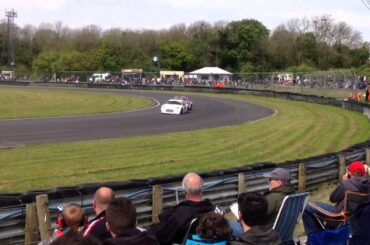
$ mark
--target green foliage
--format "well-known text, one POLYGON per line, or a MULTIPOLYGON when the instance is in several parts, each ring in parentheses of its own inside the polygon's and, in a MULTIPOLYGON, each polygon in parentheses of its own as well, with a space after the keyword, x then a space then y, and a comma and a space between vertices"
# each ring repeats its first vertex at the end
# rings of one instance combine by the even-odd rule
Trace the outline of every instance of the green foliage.
POLYGON ((53 65, 59 59, 60 55, 58 52, 52 51, 46 51, 41 53, 33 60, 32 67, 33 70, 39 72, 37 71, 51 72, 55 71, 53 65))
POLYGON ((317 47, 316 39, 313 33, 311 32, 307 32, 309 33, 305 33, 300 37, 298 38, 298 42, 300 43, 302 50, 302 62, 310 64, 317 64, 317 58, 318 60, 316 45, 317 47))
MULTIPOLYGON (((219 66, 238 73, 249 71, 258 72, 267 71, 284 70, 289 67, 298 67, 304 63, 316 70, 325 70, 333 68, 341 68, 359 67, 367 62, 369 54, 368 43, 363 42, 359 34, 344 22, 336 22, 328 16, 316 19, 293 19, 275 28, 270 36, 269 30, 259 21, 252 19, 246 19, 229 22, 219 22, 212 24, 205 21, 198 21, 187 26, 183 24, 175 25, 167 30, 156 31, 150 30, 133 31, 115 28, 103 31, 99 26, 91 25, 72 30, 60 22, 52 24, 46 23, 36 27, 27 25, 23 28, 18 28, 14 41, 15 45, 15 64, 22 67, 35 72, 53 72, 71 69, 85 71, 105 70, 110 71, 119 71, 123 68, 140 68, 146 71, 152 71, 157 69, 150 61, 155 54, 161 57, 161 67, 165 69, 189 71, 206 66, 219 66), (328 20, 324 24, 323 19, 328 20)), ((0 66, 7 66, 7 29, 5 23, 0 23, 0 44, 3 48, 0 59, 0 66)))
POLYGON ((246 19, 244 20, 231 22, 226 28, 224 32, 225 41, 224 42, 223 53, 224 57, 222 57, 224 65, 228 65, 236 69, 240 69, 240 65, 244 63, 250 62, 254 65, 259 65, 263 63, 263 57, 266 57, 266 53, 264 47, 265 42, 268 40, 269 30, 260 22, 256 20, 250 19, 246 19))
POLYGON ((59 58, 53 64, 52 63, 53 71, 78 71, 83 70, 82 64, 83 58, 84 60, 84 55, 79 52, 75 51, 72 51, 68 52, 60 52, 59 58))
POLYGON ((367 80, 369 80, 370 78, 370 63, 363 65, 359 68, 357 70, 357 74, 361 75, 365 75, 367 76, 367 80))
POLYGON ((365 64, 369 61, 370 55, 369 57, 370 52, 369 47, 363 46, 363 47, 351 50, 352 62, 352 66, 357 67, 361 66, 365 64))
POLYGON ((241 66, 241 73, 250 73, 255 71, 255 68, 251 62, 247 62, 247 63, 241 66))
POLYGON ((184 45, 178 42, 163 42, 165 43, 160 43, 158 49, 160 53, 160 58, 161 66, 163 69, 174 70, 187 70, 192 67, 195 61, 195 57, 190 53, 186 51, 186 49, 184 45))
POLYGON ((301 64, 298 66, 292 66, 285 69, 287 71, 293 73, 303 73, 316 71, 316 68, 313 67, 306 64, 301 64))

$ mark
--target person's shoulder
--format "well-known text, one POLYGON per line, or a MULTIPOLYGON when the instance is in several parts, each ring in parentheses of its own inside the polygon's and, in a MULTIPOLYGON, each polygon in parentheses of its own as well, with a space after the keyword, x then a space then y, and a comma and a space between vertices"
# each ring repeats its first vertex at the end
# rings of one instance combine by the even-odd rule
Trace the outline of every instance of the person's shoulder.
POLYGON ((272 199, 278 198, 277 197, 282 195, 282 192, 281 191, 277 189, 272 189, 274 190, 271 190, 265 193, 264 195, 267 200, 272 199))

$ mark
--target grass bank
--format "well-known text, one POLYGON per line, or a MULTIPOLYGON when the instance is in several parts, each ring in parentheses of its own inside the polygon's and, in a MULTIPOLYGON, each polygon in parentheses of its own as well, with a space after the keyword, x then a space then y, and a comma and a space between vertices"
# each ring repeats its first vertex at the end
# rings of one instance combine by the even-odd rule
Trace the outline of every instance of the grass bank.
POLYGON ((151 100, 139 97, 87 92, 72 90, 34 89, 26 88, 28 89, 5 87, 0 87, 0 119, 24 118, 41 117, 61 116, 70 115, 81 115, 102 113, 124 111, 130 111, 135 109, 147 107, 153 104, 151 100))
POLYGON ((370 138, 370 124, 367 118, 360 114, 334 107, 294 101, 289 101, 271 98, 236 95, 208 95, 219 96, 256 103, 278 109, 278 115, 253 123, 248 123, 235 126, 149 136, 132 137, 117 139, 57 144, 28 145, 24 148, 5 150, 0 150, 0 160, 2 168, 0 175, 0 192, 9 192, 76 184, 90 182, 102 182, 178 174, 190 171, 195 171, 199 172, 245 165, 260 161, 268 161, 279 162, 311 156, 340 150, 356 143, 362 142, 370 138))

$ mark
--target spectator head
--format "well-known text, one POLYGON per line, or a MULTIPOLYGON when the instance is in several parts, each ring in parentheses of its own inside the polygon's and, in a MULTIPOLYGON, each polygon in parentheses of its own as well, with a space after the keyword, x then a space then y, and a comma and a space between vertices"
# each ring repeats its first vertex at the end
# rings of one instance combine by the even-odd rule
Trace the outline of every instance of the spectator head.
POLYGON ((203 185, 203 181, 201 177, 198 174, 194 173, 189 173, 185 175, 182 182, 182 188, 184 189, 186 198, 189 200, 198 201, 202 200, 203 185))
POLYGON ((80 205, 72 203, 65 206, 61 214, 58 218, 57 222, 60 228, 63 229, 68 227, 69 228, 74 231, 78 231, 80 227, 84 227, 86 225, 87 221, 87 217, 83 209, 82 209, 80 205))
POLYGON ((119 235, 127 229, 136 227, 136 210, 130 199, 122 197, 113 200, 109 205, 106 211, 107 226, 107 230, 111 232, 112 236, 115 237, 119 235))
POLYGON ((241 222, 244 230, 246 230, 245 226, 250 227, 264 225, 266 220, 266 216, 268 208, 268 204, 266 198, 262 195, 258 193, 244 193, 239 196, 238 200, 239 212, 239 219, 241 222))
POLYGON ((210 212, 206 214, 200 219, 199 224, 196 230, 196 233, 203 239, 225 240, 229 240, 232 234, 232 230, 229 225, 228 221, 224 218, 224 216, 218 213, 212 212, 210 212))
POLYGON ((275 168, 274 170, 269 173, 262 175, 265 177, 269 178, 270 186, 270 190, 275 189, 288 184, 290 183, 291 177, 289 171, 283 168, 275 168))
POLYGON ((366 170, 364 164, 360 161, 353 161, 349 166, 348 171, 351 176, 364 176, 366 172, 366 170))
POLYGON ((115 197, 114 193, 112 189, 107 187, 101 187, 95 192, 93 200, 93 207, 96 214, 97 215, 99 215, 101 212, 106 210, 111 201, 113 201, 115 197))

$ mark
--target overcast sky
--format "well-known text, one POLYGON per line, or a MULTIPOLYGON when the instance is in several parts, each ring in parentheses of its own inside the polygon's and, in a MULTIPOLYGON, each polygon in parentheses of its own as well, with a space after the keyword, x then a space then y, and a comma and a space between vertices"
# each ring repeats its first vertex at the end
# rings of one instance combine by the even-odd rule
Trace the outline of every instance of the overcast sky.
POLYGON ((370 42, 370 0, 282 0, 0 0, 0 9, 5 19, 5 10, 14 9, 19 16, 14 20, 16 24, 22 27, 27 24, 37 26, 42 23, 54 23, 61 20, 64 25, 74 28, 94 24, 106 29, 117 27, 124 29, 153 29, 157 30, 181 23, 190 24, 196 21, 203 20, 212 23, 220 20, 229 21, 251 18, 259 20, 268 28, 272 30, 278 25, 291 18, 310 17, 325 14, 331 15, 337 21, 344 21, 362 33, 363 39, 370 42))

